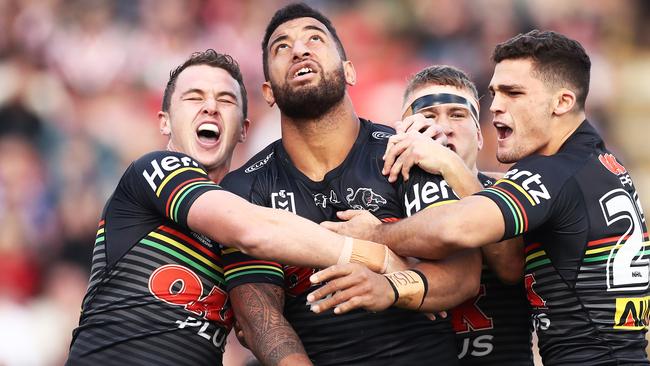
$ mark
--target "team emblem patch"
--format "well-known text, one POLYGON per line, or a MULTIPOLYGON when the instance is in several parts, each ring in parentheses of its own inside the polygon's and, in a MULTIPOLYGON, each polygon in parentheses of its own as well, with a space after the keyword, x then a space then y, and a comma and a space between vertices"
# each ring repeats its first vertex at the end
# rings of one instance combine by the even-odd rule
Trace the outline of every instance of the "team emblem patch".
POLYGON ((352 209, 372 211, 373 212, 379 209, 379 204, 384 205, 388 201, 380 195, 376 193, 370 188, 358 188, 356 191, 351 188, 348 188, 347 191, 349 193, 346 197, 347 202, 352 209))
POLYGON ((279 192, 275 192, 271 194, 271 198, 272 208, 279 209, 296 213, 295 206, 294 192, 287 192, 284 190, 280 190, 279 192))

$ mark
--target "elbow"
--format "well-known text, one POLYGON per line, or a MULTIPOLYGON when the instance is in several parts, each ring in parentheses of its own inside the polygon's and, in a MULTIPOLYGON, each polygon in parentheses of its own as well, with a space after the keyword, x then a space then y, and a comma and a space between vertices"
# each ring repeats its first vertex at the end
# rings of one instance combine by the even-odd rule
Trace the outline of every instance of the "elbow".
POLYGON ((507 264, 503 264, 498 268, 495 271, 498 277, 501 282, 508 285, 512 285, 520 283, 523 279, 524 265, 523 261, 514 261, 507 264))

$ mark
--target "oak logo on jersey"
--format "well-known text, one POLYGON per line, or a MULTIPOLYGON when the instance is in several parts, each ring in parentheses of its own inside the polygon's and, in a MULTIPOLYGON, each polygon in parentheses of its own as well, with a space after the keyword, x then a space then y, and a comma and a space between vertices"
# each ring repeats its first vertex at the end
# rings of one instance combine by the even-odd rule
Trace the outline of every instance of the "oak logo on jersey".
POLYGON ((182 306, 185 310, 203 317, 204 319, 214 321, 224 325, 229 328, 232 324, 233 320, 233 313, 228 303, 228 294, 217 286, 213 286, 210 292, 203 298, 203 285, 200 279, 192 270, 180 265, 172 264, 168 264, 160 267, 153 272, 149 279, 148 286, 152 295, 158 299, 172 305, 178 306, 182 306))
POLYGON ((318 193, 314 195, 314 201, 315 205, 320 207, 325 208, 327 207, 327 203, 340 203, 340 202, 336 194, 333 190, 330 190, 330 192, 329 196, 326 196, 326 195, 322 193, 318 193))
MULTIPOLYGON (((205 175, 205 171, 199 167, 198 163, 188 156, 179 157, 171 155, 160 159, 154 159, 151 161, 152 171, 145 170, 141 173, 154 192, 159 192, 158 184, 162 183, 163 187, 166 182, 165 178, 169 172, 175 171, 174 174, 178 174, 187 170, 193 170, 205 175)), ((168 179, 173 175, 169 175, 168 179)))
POLYGON ((275 192, 271 194, 271 203, 273 208, 292 212, 296 214, 294 194, 293 192, 287 192, 284 190, 280 190, 279 192, 275 192))
POLYGON ((300 295, 307 291, 312 285, 309 279, 312 274, 316 273, 316 270, 311 268, 298 267, 294 266, 284 266, 285 282, 285 290, 288 295, 295 297, 300 295))
POLYGON ((484 313, 477 304, 481 298, 486 295, 485 285, 481 284, 478 295, 466 301, 452 310, 452 327, 456 333, 463 333, 471 331, 485 330, 493 328, 493 320, 484 313))
POLYGON ((405 193, 404 198, 404 204, 406 209, 406 213, 409 217, 423 209, 431 205, 444 201, 457 200, 456 196, 448 185, 445 180, 440 180, 439 182, 429 181, 421 185, 417 183, 412 186, 412 192, 405 193), (409 200, 409 193, 413 193, 413 198, 409 200))
POLYGON ((272 152, 265 157, 265 158, 258 161, 254 163, 250 166, 245 169, 245 173, 250 173, 259 169, 263 167, 270 159, 273 155, 274 153, 272 152))
POLYGON ((650 296, 645 297, 631 298, 616 298, 616 309, 614 323, 614 329, 639 330, 647 328, 650 323, 650 296))
POLYGON ((534 174, 528 171, 516 169, 512 169, 505 174, 504 178, 496 182, 496 184, 502 183, 506 183, 511 185, 523 194, 531 204, 533 207, 541 202, 541 199, 548 200, 551 198, 550 194, 545 186, 542 182, 542 176, 538 173, 534 174), (514 181, 522 180, 521 185, 514 181))
POLYGON ((607 154, 600 154, 598 158, 601 163, 612 173, 618 176, 627 172, 624 166, 617 161, 616 157, 609 153, 607 154))
POLYGON ((359 188, 355 190, 351 188, 347 188, 348 195, 346 197, 347 202, 352 209, 361 210, 366 210, 374 212, 379 209, 379 204, 383 205, 387 203, 386 199, 381 196, 373 191, 372 188, 359 188))

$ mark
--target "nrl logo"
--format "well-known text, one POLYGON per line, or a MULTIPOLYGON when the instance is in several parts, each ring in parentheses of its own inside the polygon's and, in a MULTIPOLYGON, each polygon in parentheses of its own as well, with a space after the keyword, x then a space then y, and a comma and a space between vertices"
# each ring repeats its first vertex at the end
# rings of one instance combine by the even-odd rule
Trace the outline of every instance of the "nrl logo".
POLYGON ((279 209, 292 212, 292 213, 296 213, 295 206, 294 192, 287 192, 284 190, 279 191, 271 194, 271 201, 273 209, 279 209))
POLYGON ((270 159, 273 155, 273 152, 269 153, 264 159, 258 161, 253 164, 245 169, 245 173, 250 173, 259 169, 263 167, 270 159))
POLYGON ((367 210, 373 212, 379 209, 379 204, 386 204, 387 200, 380 195, 376 193, 370 188, 358 188, 355 192, 352 188, 348 188, 347 190, 349 194, 345 197, 350 207, 353 209, 367 210))
POLYGON ((315 205, 324 208, 326 208, 328 202, 333 203, 340 203, 340 202, 336 194, 332 189, 330 193, 329 197, 321 193, 318 193, 314 195, 314 201, 315 205))
POLYGON ((372 133, 372 137, 378 140, 391 138, 389 137, 393 136, 393 134, 386 132, 380 131, 376 131, 372 133))

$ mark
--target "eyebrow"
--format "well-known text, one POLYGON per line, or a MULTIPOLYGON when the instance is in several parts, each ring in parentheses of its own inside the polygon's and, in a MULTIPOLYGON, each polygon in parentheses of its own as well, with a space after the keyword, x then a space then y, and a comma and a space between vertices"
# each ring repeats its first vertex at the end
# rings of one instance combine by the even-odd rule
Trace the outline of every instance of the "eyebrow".
MULTIPOLYGON (((271 50, 273 47, 275 43, 288 39, 288 35, 284 34, 285 35, 281 35, 274 39, 269 43, 268 49, 271 50)), ((324 35, 327 36, 327 34, 323 28, 313 25, 307 25, 301 30, 314 30, 318 31, 324 35)))
MULTIPOLYGON (((181 97, 188 95, 186 94, 197 93, 203 95, 205 94, 205 91, 201 89, 197 88, 191 88, 181 93, 181 97)), ((222 91, 218 93, 217 92, 217 97, 226 95, 231 97, 235 100, 237 100, 237 97, 235 93, 228 91, 222 91)))
POLYGON ((501 85, 496 85, 496 89, 494 86, 490 85, 487 89, 491 92, 493 92, 497 90, 506 92, 511 91, 517 89, 525 89, 524 85, 518 84, 511 84, 513 85, 505 84, 499 84, 501 85))

